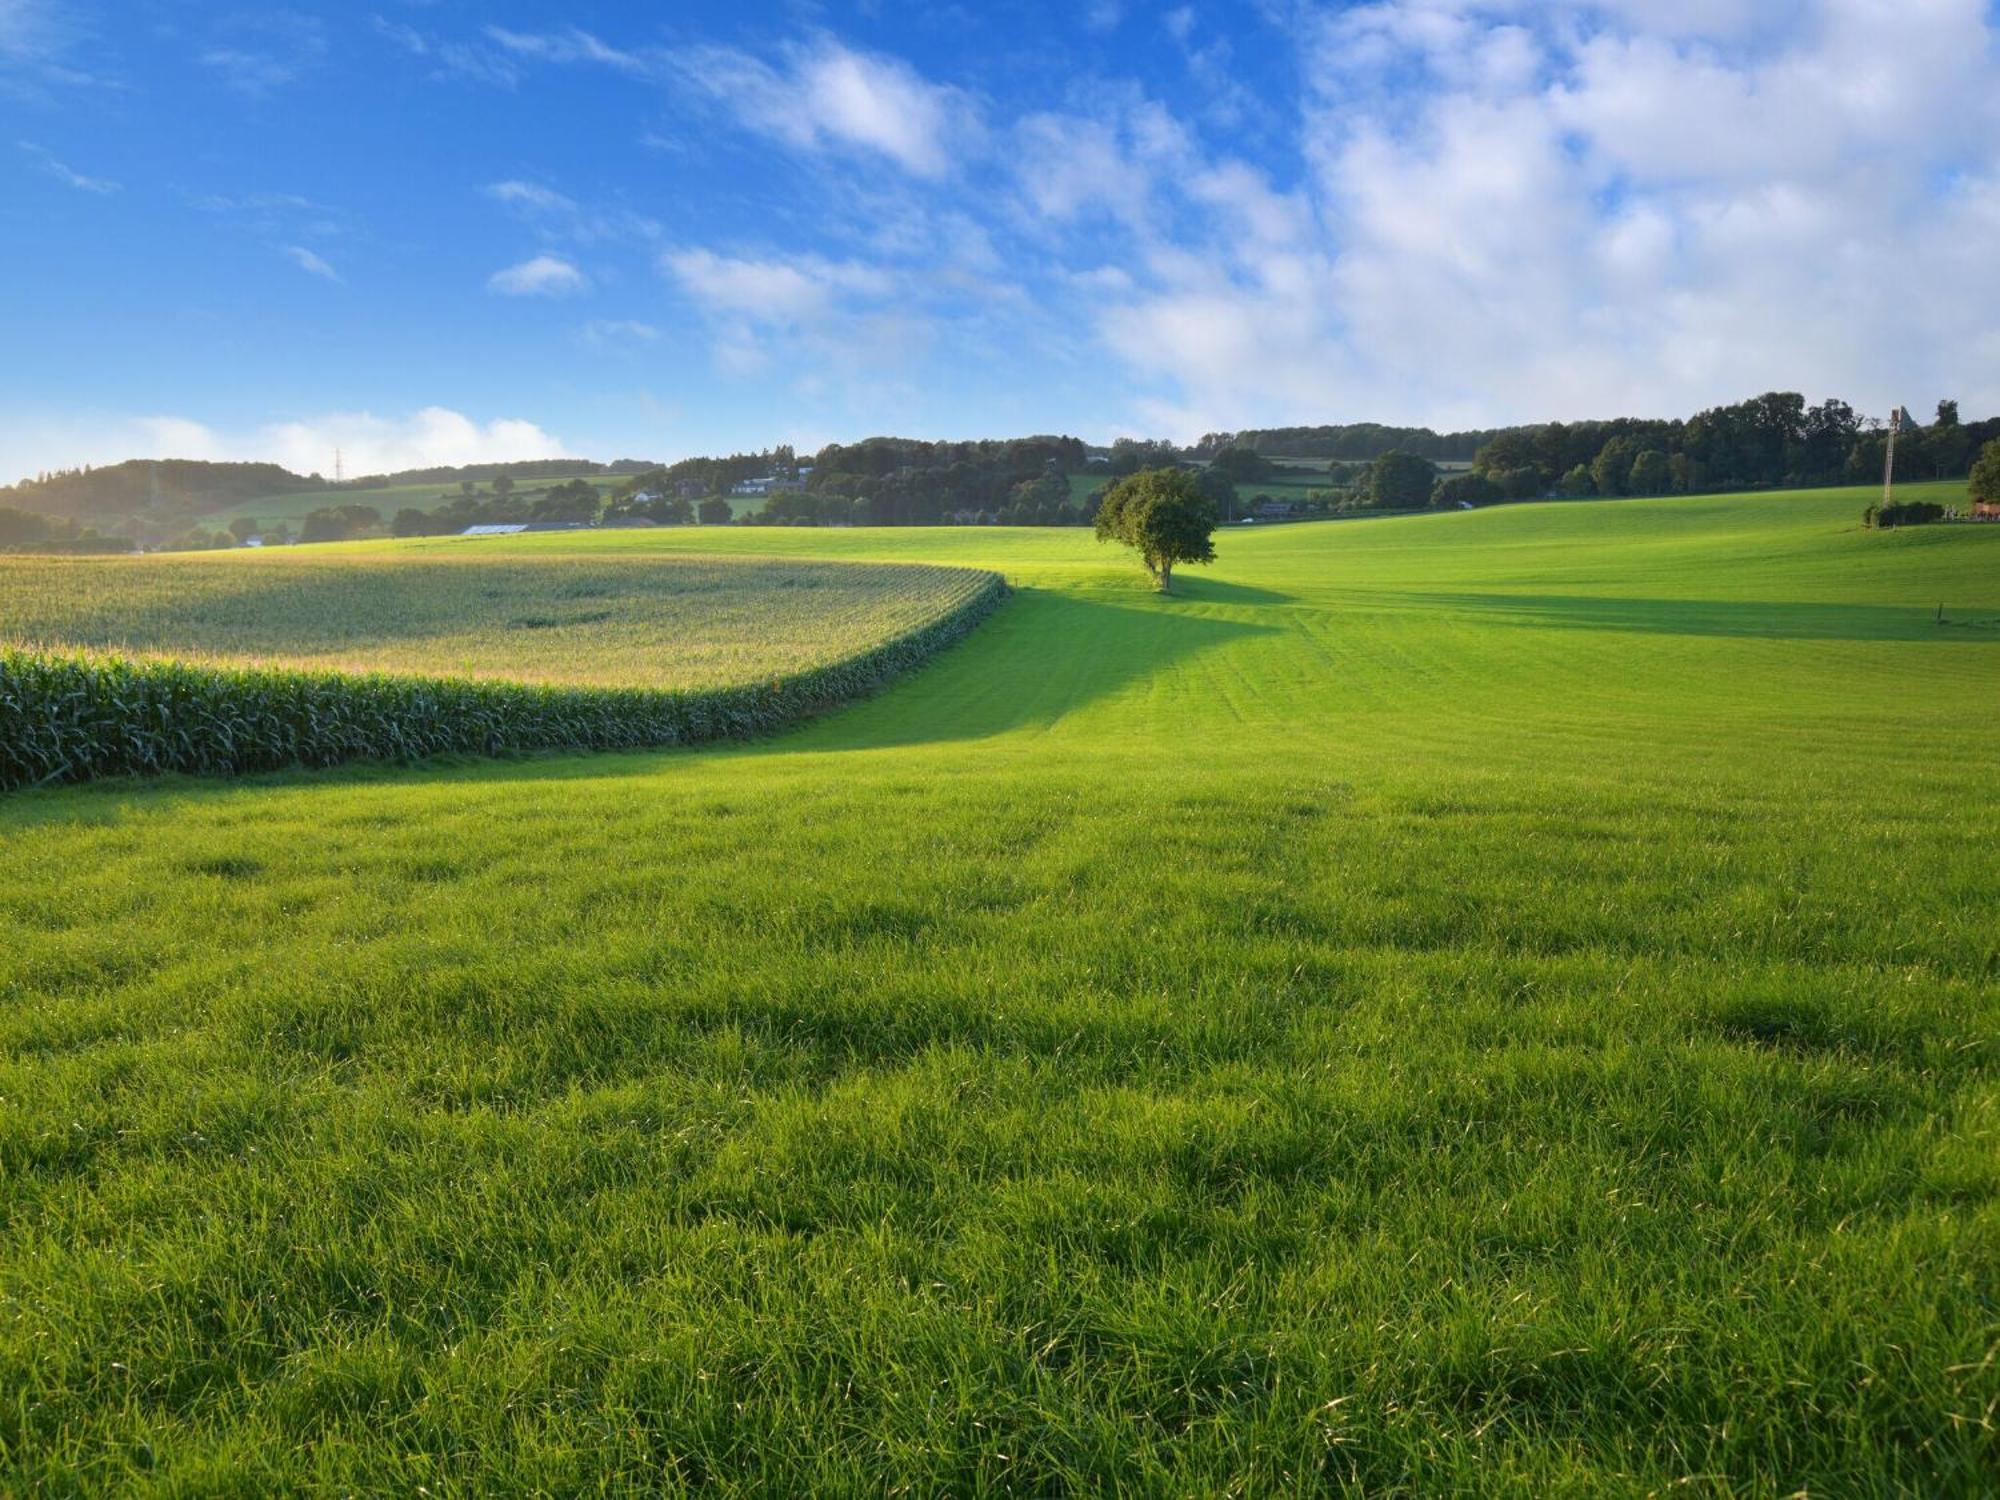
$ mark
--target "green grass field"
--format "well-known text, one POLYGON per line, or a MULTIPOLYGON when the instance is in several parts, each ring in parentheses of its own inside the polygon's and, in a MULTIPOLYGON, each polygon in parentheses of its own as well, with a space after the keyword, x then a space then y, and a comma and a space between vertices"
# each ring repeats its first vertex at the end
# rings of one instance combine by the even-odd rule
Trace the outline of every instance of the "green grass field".
POLYGON ((960 604, 981 586, 981 575, 967 569, 855 565, 755 557, 677 557, 614 551, 534 560, 492 550, 492 539, 455 539, 425 551, 383 542, 356 548, 305 547, 108 559, 0 558, 0 644, 242 664, 479 677, 587 686, 699 688, 756 681, 838 661, 918 626, 960 604))
POLYGON ((0 1490, 176 1493, 1069 1493, 1991 1495, 2000 1456, 2000 526, 1861 533, 1859 491, 1541 506, 1232 533, 1163 600, 1130 562, 1075 529, 735 530, 498 538, 490 555, 562 569, 679 553, 998 567, 1019 592, 969 638, 882 695, 772 741, 723 749, 85 787, 0 803, 0 1490))

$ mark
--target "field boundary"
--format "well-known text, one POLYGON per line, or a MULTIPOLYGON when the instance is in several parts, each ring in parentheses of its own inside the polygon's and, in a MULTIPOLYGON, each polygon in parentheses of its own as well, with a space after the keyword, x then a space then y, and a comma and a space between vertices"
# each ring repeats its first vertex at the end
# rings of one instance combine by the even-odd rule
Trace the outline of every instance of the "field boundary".
POLYGON ((227 776, 371 760, 410 761, 438 755, 659 748, 765 735, 853 701, 920 665, 970 632, 1010 592, 999 573, 984 572, 980 589, 933 620, 839 661, 758 683, 695 689, 587 688, 481 679, 208 665, 97 654, 0 650, 0 792, 111 777, 183 774, 227 776))

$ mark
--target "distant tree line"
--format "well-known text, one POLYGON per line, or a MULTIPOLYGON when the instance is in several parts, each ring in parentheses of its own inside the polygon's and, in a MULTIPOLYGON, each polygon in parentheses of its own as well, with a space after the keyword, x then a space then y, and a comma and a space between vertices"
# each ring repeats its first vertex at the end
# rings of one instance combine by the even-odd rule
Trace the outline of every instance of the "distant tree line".
POLYGON ((514 482, 601 476, 621 476, 642 472, 655 466, 644 460, 623 459, 607 463, 585 459, 561 458, 414 469, 347 479, 341 487, 367 490, 437 484, 492 483, 504 478, 514 482))
MULTIPOLYGON (((302 476, 275 464, 162 459, 129 461, 111 466, 54 471, 0 490, 0 507, 95 524, 131 546, 190 550, 210 546, 227 546, 243 539, 203 519, 216 513, 242 509, 265 499, 321 491, 339 492, 421 484, 457 484, 465 493, 488 481, 501 493, 523 481, 635 474, 656 467, 633 459, 606 464, 576 458, 416 470, 331 484, 318 473, 302 476)), ((272 526, 261 533, 269 540, 291 539, 272 526)), ((311 539, 325 539, 321 534, 338 523, 322 520, 311 539)))
MULTIPOLYGON (((1395 448, 1363 466, 1336 460, 1328 468, 1337 510, 1451 508, 1546 498, 1654 496, 1776 487, 1800 488, 1873 482, 1883 473, 1886 425, 1859 417, 1847 403, 1832 399, 1810 407, 1797 393, 1770 393, 1752 400, 1706 410, 1687 420, 1655 421, 1635 419, 1549 424, 1502 431, 1474 452, 1469 472, 1444 475, 1423 455, 1395 448)), ((1907 480, 1964 476, 1979 445, 2000 439, 2000 418, 1971 424, 1961 422, 1956 401, 1940 401, 1932 425, 1907 424, 1897 435, 1897 475, 1907 480)))
POLYGON ((324 488, 319 476, 303 477, 272 463, 218 463, 188 460, 139 460, 98 468, 85 467, 45 473, 0 491, 0 504, 48 515, 98 520, 146 511, 195 513, 199 509, 215 510, 258 497, 324 488))
POLYGON ((933 524, 973 516, 996 519, 1002 510, 1068 506, 1067 474, 1084 469, 1089 452, 1079 438, 1035 436, 1010 440, 937 442, 875 437, 856 444, 826 446, 815 456, 804 492, 823 501, 845 500, 849 521, 872 525, 933 524), (1055 491, 1058 481, 1063 486, 1059 502, 1055 491))
MULTIPOLYGON (((1501 433, 1480 448, 1472 460, 1472 472, 1498 485, 1508 498, 1657 495, 1778 487, 1798 488, 1872 481, 1881 475, 1887 435, 1884 423, 1860 417, 1848 403, 1832 398, 1810 407, 1799 393, 1773 392, 1740 403, 1708 409, 1686 420, 1553 423, 1501 433)), ((1902 477, 1936 479, 1963 476, 1978 445, 2000 435, 2000 419, 1964 425, 1956 401, 1939 401, 1932 426, 1908 426, 1898 435, 1897 466, 1902 477)))
MULTIPOLYGON (((481 492, 473 479, 460 480, 460 493, 445 498, 432 510, 408 506, 397 511, 390 524, 391 534, 398 537, 457 534, 474 525, 550 522, 587 524, 597 520, 603 503, 599 489, 587 479, 575 478, 538 489, 518 490, 511 475, 502 474, 494 478, 491 493, 481 492)), ((338 512, 357 512, 369 507, 338 507, 338 512)), ((307 518, 309 528, 314 517, 307 518)))
MULTIPOLYGON (((550 521, 813 525, 1091 524, 1109 484, 1134 473, 1186 468, 1227 522, 1246 509, 1265 516, 1475 506, 1535 498, 1658 495, 1766 487, 1872 482, 1881 472, 1886 431, 1837 398, 1810 405, 1798 393, 1774 392, 1679 420, 1623 418, 1450 433, 1369 423, 1211 433, 1192 447, 1125 437, 1097 450, 1068 435, 948 443, 884 437, 826 446, 807 460, 789 446, 658 464, 560 459, 411 471, 349 482, 343 489, 399 484, 456 484, 460 493, 398 510, 388 529, 403 537, 461 531, 471 525, 550 521), (1263 482, 1298 493, 1298 459, 1324 464, 1325 488, 1281 500, 1254 491, 1263 482), (762 481, 755 510, 730 503, 751 481, 762 481), (1470 464, 1467 472, 1440 472, 1439 464, 1470 464), (591 480, 617 479, 603 495, 591 480)), ((242 510, 259 498, 335 487, 273 465, 161 460, 47 474, 0 493, 0 506, 86 522, 144 546, 227 546, 242 536, 204 529, 203 512, 242 510)), ((1981 445, 2000 438, 2000 419, 1963 423, 1955 401, 1939 401, 1933 422, 1898 432, 1897 472, 1912 480, 1963 476, 1981 445)), ((329 540, 373 531, 382 518, 358 499, 305 516, 299 539, 329 540)), ((78 534, 19 545, 85 545, 78 534)))
MULTIPOLYGON (((1848 403, 1833 398, 1810 406, 1799 393, 1773 392, 1739 403, 1711 408, 1684 420, 1625 418, 1451 433, 1367 424, 1250 430, 1206 435, 1190 454, 1215 461, 1243 449, 1264 458, 1331 459, 1334 487, 1351 490, 1375 462, 1394 453, 1438 463, 1470 461, 1472 473, 1492 483, 1504 499, 1694 493, 1765 487, 1806 487, 1867 482, 1881 475, 1887 431, 1881 420, 1860 417, 1848 403)), ((1931 425, 1906 427, 1898 436, 1897 471, 1906 478, 1942 479, 1963 476, 1980 445, 2000 437, 2000 418, 1962 423, 1957 401, 1943 400, 1931 425)), ((1452 498, 1489 497, 1491 490, 1461 485, 1452 498)))
POLYGON ((83 526, 66 517, 45 515, 8 507, 0 507, 0 551, 85 554, 90 553, 131 552, 135 544, 128 538, 103 536, 94 528, 83 526))
POLYGON ((1391 451, 1402 451, 1436 462, 1468 462, 1479 448, 1510 429, 1479 429, 1440 434, 1427 427, 1402 427, 1371 423, 1289 427, 1206 434, 1191 452, 1195 457, 1208 457, 1226 448, 1240 446, 1270 458, 1300 458, 1367 463, 1391 451))

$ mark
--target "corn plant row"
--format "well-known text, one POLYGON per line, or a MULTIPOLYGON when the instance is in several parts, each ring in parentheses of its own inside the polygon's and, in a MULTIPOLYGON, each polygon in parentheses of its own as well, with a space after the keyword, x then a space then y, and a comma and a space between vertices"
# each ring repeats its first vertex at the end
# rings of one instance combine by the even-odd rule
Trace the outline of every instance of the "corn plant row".
POLYGON ((0 651, 0 791, 115 776, 167 774, 231 775, 370 759, 409 760, 444 754, 603 750, 682 745, 768 733, 850 700, 915 667, 969 632, 1008 592, 998 574, 985 574, 983 587, 932 621, 838 662, 759 683, 693 690, 577 688, 492 681, 251 668, 233 669, 171 661, 0 651))

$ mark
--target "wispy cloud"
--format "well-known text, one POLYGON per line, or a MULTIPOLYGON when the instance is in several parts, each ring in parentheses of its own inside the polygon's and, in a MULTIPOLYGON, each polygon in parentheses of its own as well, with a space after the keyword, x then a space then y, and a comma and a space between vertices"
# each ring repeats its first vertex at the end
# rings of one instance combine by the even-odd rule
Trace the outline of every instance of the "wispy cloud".
POLYGON ((605 67, 636 77, 650 77, 660 73, 662 62, 658 56, 626 51, 607 44, 591 33, 575 27, 556 33, 535 33, 519 32, 496 26, 488 26, 484 33, 493 42, 516 56, 559 64, 586 63, 605 67))
MULTIPOLYGON (((17 143, 20 150, 31 158, 47 174, 77 190, 99 195, 110 195, 121 191, 121 184, 112 180, 89 176, 75 170, 41 146, 32 142, 22 141, 17 143)), ((0 0, 0 6, 4 6, 7 0, 0 0)))
POLYGON ((662 267, 702 308, 762 323, 796 323, 812 319, 831 308, 837 297, 844 295, 885 296, 894 289, 894 278, 879 268, 851 262, 833 262, 813 255, 784 258, 744 258, 722 255, 707 249, 691 249, 668 253, 662 260, 662 267))
POLYGON ((661 337, 659 329, 645 322, 634 320, 592 320, 578 329, 578 339, 588 346, 601 349, 631 348, 655 344, 661 337))
POLYGON ((336 283, 342 283, 342 278, 332 265, 315 252, 305 247, 294 245, 285 248, 285 254, 302 270, 314 276, 336 283))
POLYGON ((484 35, 516 57, 550 64, 598 66, 644 82, 668 79, 734 115, 745 128, 804 151, 840 150, 885 158, 920 178, 941 178, 952 168, 957 152, 980 135, 979 109, 970 94, 930 81, 898 58, 851 48, 826 33, 781 47, 770 60, 739 49, 715 46, 637 51, 620 48, 579 27, 552 33, 519 32, 492 25, 484 35))
POLYGON ((228 87, 253 99, 263 99, 299 78, 322 59, 328 49, 322 24, 317 18, 283 10, 231 14, 214 29, 214 43, 198 53, 198 61, 218 75, 228 87))
POLYGON ((449 40, 430 36, 407 24, 390 20, 378 14, 371 17, 373 27, 378 34, 411 56, 426 60, 431 66, 431 77, 441 79, 455 79, 513 89, 519 81, 520 69, 504 52, 493 46, 449 40))
POLYGON ((731 255, 704 248, 688 248, 663 255, 660 269, 709 324, 714 362, 725 375, 748 376, 775 367, 795 372, 801 393, 868 373, 906 380, 935 344, 940 326, 931 309, 938 292, 919 275, 855 259, 836 260, 816 255, 731 255))
POLYGON ((555 297, 570 295, 588 289, 590 279, 572 262, 554 255, 541 255, 494 273, 488 280, 488 289, 497 294, 517 297, 532 296, 555 297))
POLYGON ((958 152, 981 136, 980 113, 970 96, 955 88, 931 82, 899 59, 849 48, 827 35, 781 49, 776 64, 733 48, 703 47, 675 54, 675 70, 684 85, 732 113, 744 128, 804 151, 840 150, 885 157, 919 178, 940 178, 952 169, 958 152))
POLYGON ((72 9, 53 0, 0 0, 0 96, 42 97, 48 86, 116 85, 73 64, 73 55, 87 35, 72 9))
POLYGON ((489 185, 485 190, 488 196, 501 203, 545 213, 574 213, 577 206, 574 201, 562 194, 541 185, 519 180, 506 180, 489 185))
POLYGON ((664 231, 656 220, 622 207, 587 206, 545 184, 512 178, 491 184, 482 189, 485 196, 507 207, 548 239, 586 245, 614 242, 643 243, 657 241, 664 231))
POLYGON ((1090 0, 1083 8, 1083 22, 1087 30, 1098 33, 1106 33, 1116 30, 1124 18, 1124 7, 1121 0, 1090 0))

